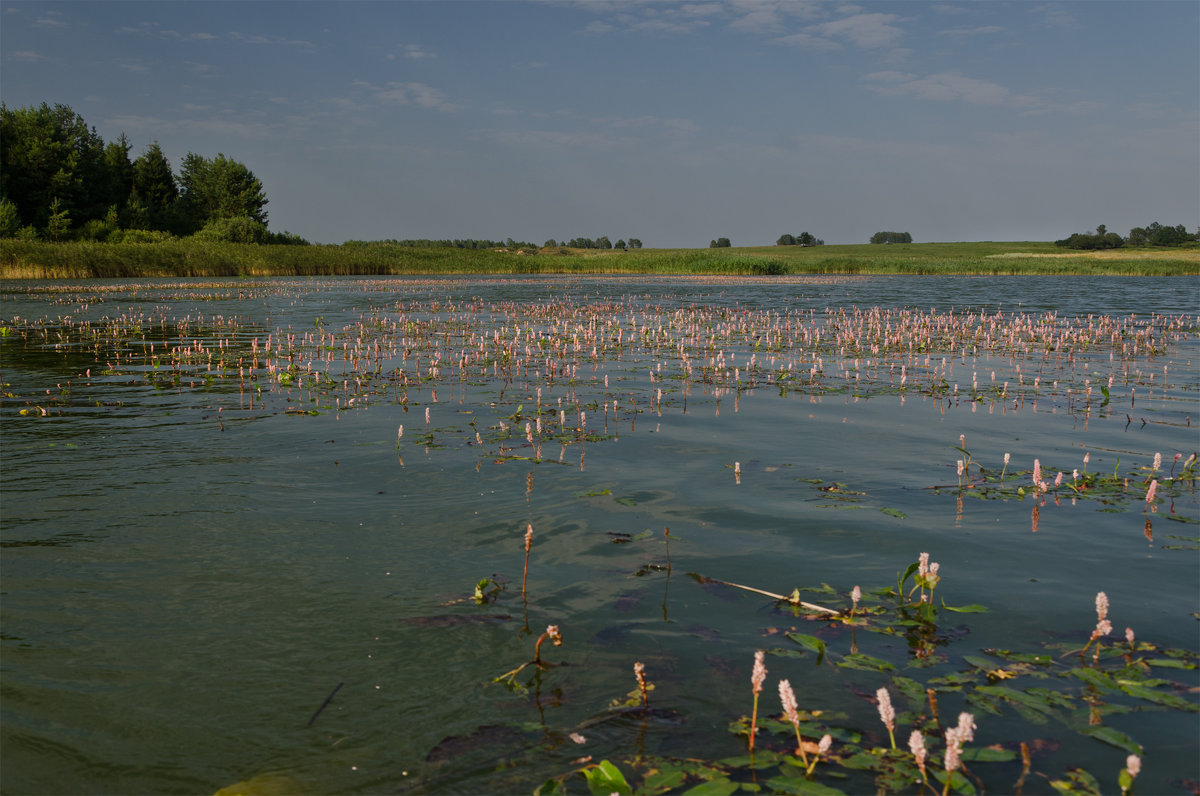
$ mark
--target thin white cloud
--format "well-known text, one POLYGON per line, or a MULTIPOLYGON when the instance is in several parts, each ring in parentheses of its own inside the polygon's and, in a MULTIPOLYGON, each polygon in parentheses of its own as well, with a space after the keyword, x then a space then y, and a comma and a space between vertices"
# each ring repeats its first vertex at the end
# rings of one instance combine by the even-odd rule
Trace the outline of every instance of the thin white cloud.
POLYGON ((436 54, 426 49, 421 44, 408 44, 404 46, 402 55, 406 58, 417 60, 437 58, 436 54))
POLYGON ((389 82, 386 88, 376 90, 375 95, 378 99, 401 104, 414 104, 420 107, 444 111, 456 110, 457 106, 449 101, 441 90, 420 82, 389 82))
POLYGON ((813 28, 821 35, 828 38, 843 38, 862 48, 873 49, 883 48, 893 45, 903 36, 903 30, 893 24, 901 18, 895 14, 872 13, 864 13, 819 24, 813 28))
POLYGON ((957 28, 938 31, 936 35, 950 37, 965 37, 995 34, 1004 32, 1005 28, 1001 26, 990 25, 970 28, 957 28))
POLYGON ((267 36, 259 34, 247 34, 236 31, 231 31, 226 35, 231 39, 245 44, 256 45, 285 46, 307 48, 312 48, 313 44, 306 40, 299 40, 287 39, 276 36, 267 36))
POLYGON ((47 11, 44 15, 35 20, 34 25, 40 27, 61 27, 66 24, 62 17, 62 13, 54 11, 47 11))
POLYGON ((1033 6, 1030 11, 1040 18, 1040 23, 1043 27, 1056 28, 1075 28, 1078 23, 1071 11, 1062 3, 1048 3, 1041 5, 1033 6))
POLYGON ((14 51, 6 54, 7 58, 18 61, 33 62, 43 60, 47 60, 47 57, 32 51, 14 51))
POLYGON ((1036 97, 1014 93, 1004 86, 988 81, 970 78, 954 72, 944 72, 922 76, 896 71, 882 71, 870 74, 865 77, 871 89, 881 94, 896 96, 907 95, 930 101, 950 102, 959 101, 974 104, 1006 107, 1029 110, 1044 107, 1045 103, 1036 97))

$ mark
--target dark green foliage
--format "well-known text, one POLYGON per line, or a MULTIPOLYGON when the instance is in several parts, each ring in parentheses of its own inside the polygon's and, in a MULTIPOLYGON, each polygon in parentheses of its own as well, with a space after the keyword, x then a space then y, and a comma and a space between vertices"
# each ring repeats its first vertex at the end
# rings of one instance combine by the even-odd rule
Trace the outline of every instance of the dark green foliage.
POLYGON ((710 241, 709 248, 720 248, 731 247, 730 238, 722 237, 715 240, 710 241))
POLYGON ((104 145, 95 130, 88 127, 81 117, 65 105, 50 106, 44 103, 40 107, 14 110, 0 104, 0 195, 15 204, 21 224, 44 228, 50 218, 52 201, 60 201, 58 212, 66 211, 76 222, 102 217, 108 204, 104 189, 104 145))
POLYGON ((266 242, 269 234, 264 224, 248 216, 238 217, 219 217, 210 221, 193 236, 198 240, 246 244, 260 244, 266 242))
POLYGON ((226 156, 222 153, 209 160, 194 153, 189 153, 182 162, 179 180, 181 214, 189 229, 198 230, 215 221, 246 217, 265 227, 267 221, 265 207, 268 202, 261 182, 245 165, 226 156))
POLYGON ((1108 232, 1105 225, 1099 225, 1094 233, 1076 233, 1063 240, 1054 241, 1056 246, 1082 250, 1093 250, 1118 248, 1124 245, 1125 241, 1118 234, 1108 232))
MULTIPOLYGON (((137 159, 130 162, 130 144, 124 133, 108 145, 70 107, 42 105, 14 110, 0 104, 0 201, 0 237, 65 241, 74 238, 91 241, 122 240, 126 237, 112 234, 122 228, 190 235, 214 220, 247 217, 265 227, 267 200, 261 183, 246 166, 221 154, 211 160, 192 153, 186 157, 178 181, 158 141, 151 143, 137 159)), ((265 232, 257 237, 277 243, 304 243, 300 237, 287 233, 274 240, 265 232)))
POLYGON ((784 234, 777 240, 776 245, 783 246, 799 245, 802 246, 818 246, 826 244, 823 240, 817 238, 809 232, 806 231, 797 236, 789 234, 784 234))
POLYGON ((910 233, 906 232, 901 232, 881 231, 872 235, 869 242, 875 244, 912 243, 912 237, 910 233))
POLYGON ((1200 231, 1195 235, 1189 235, 1184 225, 1178 225, 1174 227, 1165 226, 1156 221, 1146 227, 1138 227, 1131 229, 1127 241, 1129 246, 1178 246, 1189 241, 1200 240, 1200 231))

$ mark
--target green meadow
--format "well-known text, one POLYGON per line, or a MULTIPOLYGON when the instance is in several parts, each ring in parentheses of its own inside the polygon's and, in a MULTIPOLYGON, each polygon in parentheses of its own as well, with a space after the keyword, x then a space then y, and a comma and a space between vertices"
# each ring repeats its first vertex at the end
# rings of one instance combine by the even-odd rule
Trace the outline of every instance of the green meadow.
POLYGON ((361 245, 267 245, 223 243, 183 239, 152 243, 41 242, 0 239, 0 277, 14 279, 44 279, 346 275, 563 273, 756 276, 820 274, 955 274, 1014 275, 1029 274, 1170 276, 1200 274, 1200 246, 1169 248, 1129 248, 1082 252, 1062 249, 1049 242, 990 242, 787 246, 687 249, 591 250, 548 248, 533 252, 409 247, 384 243, 361 245))

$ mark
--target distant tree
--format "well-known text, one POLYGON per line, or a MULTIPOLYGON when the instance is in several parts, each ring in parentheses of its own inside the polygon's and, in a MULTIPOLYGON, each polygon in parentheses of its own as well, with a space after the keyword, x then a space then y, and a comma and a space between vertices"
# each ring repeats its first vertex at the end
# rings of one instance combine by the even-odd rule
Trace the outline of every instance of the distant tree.
POLYGON ((117 140, 109 143, 105 146, 103 156, 105 196, 108 207, 123 208, 129 200, 132 192, 134 179, 134 167, 129 157, 131 147, 123 131, 117 140))
POLYGON ((1094 233, 1076 233, 1063 240, 1055 241, 1055 245, 1067 248, 1087 250, 1118 248, 1124 245, 1124 240, 1117 233, 1108 233, 1105 225, 1099 225, 1094 233))
POLYGON ((139 223, 128 225, 135 228, 169 230, 176 223, 175 206, 178 195, 178 188, 169 162, 157 141, 154 141, 133 164, 133 187, 130 205, 132 211, 136 200, 140 204, 131 215, 139 223))
POLYGON ((612 249, 612 244, 607 236, 602 236, 596 241, 596 245, 598 249, 608 250, 612 249))
POLYGON ((70 219, 69 212, 61 201, 56 196, 51 203, 46 228, 46 238, 56 242, 65 238, 70 229, 70 219))
POLYGON ((710 242, 710 248, 715 248, 730 247, 731 245, 730 238, 722 237, 717 239, 710 242))
POLYGON ((557 243, 555 239, 547 239, 543 246, 545 248, 552 248, 557 247, 557 243))
POLYGON ((1127 241, 1130 246, 1176 246, 1197 238, 1188 234, 1186 229, 1182 224, 1174 227, 1164 226, 1156 221, 1146 227, 1138 227, 1131 230, 1127 241))
POLYGON ((0 200, 0 238, 10 238, 15 237, 21 226, 19 214, 16 205, 6 197, 0 200))
POLYGON ((777 241, 775 245, 782 246, 787 246, 796 245, 797 241, 793 235, 784 233, 777 241))
POLYGON ((627 244, 623 239, 619 239, 614 246, 615 249, 625 251, 627 248, 627 244))
POLYGON ((11 109, 0 103, 0 195, 15 204, 23 226, 45 227, 49 217, 51 203, 57 198, 61 208, 81 221, 102 216, 107 205, 103 191, 103 140, 68 106, 59 104, 52 107, 44 103, 37 107, 11 109))
POLYGON ((875 244, 912 243, 912 236, 907 232, 898 232, 882 231, 874 234, 870 239, 870 243, 875 244))
POLYGON ((180 201, 185 219, 190 227, 197 229, 217 219, 248 217, 263 225, 268 222, 265 207, 268 203, 261 181, 243 164, 222 154, 210 159, 190 152, 182 163, 179 182, 181 191, 180 201))
POLYGON ((636 238, 629 238, 628 244, 631 249, 641 249, 643 244, 641 240, 636 238))
POLYGON ((800 246, 815 246, 824 245, 824 241, 815 237, 810 233, 806 231, 797 236, 796 241, 800 246))

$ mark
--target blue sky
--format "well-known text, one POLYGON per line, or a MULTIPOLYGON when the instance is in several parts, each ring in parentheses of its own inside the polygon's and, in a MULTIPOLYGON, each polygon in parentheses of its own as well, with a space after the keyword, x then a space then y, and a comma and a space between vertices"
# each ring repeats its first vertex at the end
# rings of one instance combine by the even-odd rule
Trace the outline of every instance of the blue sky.
POLYGON ((271 227, 321 242, 389 238, 640 238, 646 246, 702 246, 722 235, 737 245, 770 245, 782 234, 809 231, 829 243, 862 243, 879 230, 909 231, 917 241, 1052 240, 1102 224, 1122 233, 1153 221, 1194 229, 1200 221, 1200 13, 1198 2, 814 2, 774 0, 646 0, 366 2, 4 2, 0 3, 0 97, 8 106, 67 103, 108 141, 125 132, 137 153, 156 139, 176 168, 187 152, 228 155, 246 164, 265 184, 271 227))

